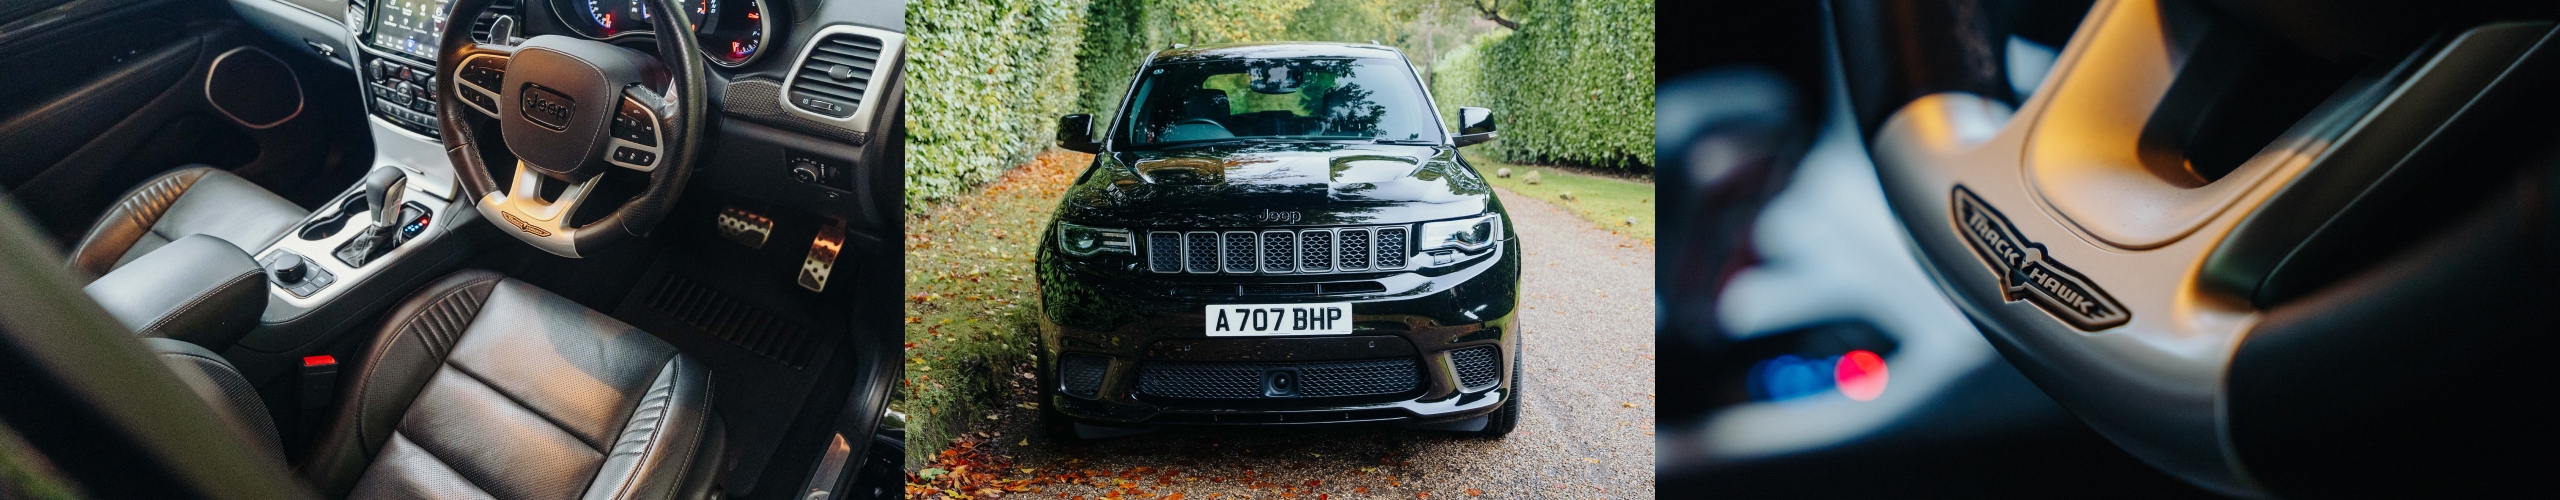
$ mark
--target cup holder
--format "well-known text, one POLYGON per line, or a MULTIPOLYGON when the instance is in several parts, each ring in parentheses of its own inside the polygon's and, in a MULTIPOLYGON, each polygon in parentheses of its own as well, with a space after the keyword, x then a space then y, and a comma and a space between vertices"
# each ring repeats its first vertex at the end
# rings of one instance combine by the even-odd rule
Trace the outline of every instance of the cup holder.
POLYGON ((315 241, 330 237, 340 231, 349 220, 360 214, 367 212, 368 208, 362 193, 357 193, 337 203, 337 209, 331 214, 307 224, 297 233, 300 238, 309 241, 315 241))

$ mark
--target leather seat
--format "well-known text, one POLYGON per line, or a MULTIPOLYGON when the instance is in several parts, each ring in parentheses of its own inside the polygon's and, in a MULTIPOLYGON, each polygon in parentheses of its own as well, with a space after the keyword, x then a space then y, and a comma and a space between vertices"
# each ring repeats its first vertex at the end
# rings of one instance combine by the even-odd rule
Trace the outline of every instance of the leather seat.
POLYGON ((71 266, 87 279, 96 278, 166 244, 196 234, 212 235, 252 251, 262 248, 310 212, 238 176, 217 168, 199 165, 167 172, 130 190, 97 221, 71 253, 71 266))
POLYGON ((460 271, 420 290, 387 315, 368 352, 344 366, 340 409, 299 471, 322 495, 333 498, 702 498, 716 479, 722 432, 711 408, 709 367, 650 334, 531 285, 490 271, 460 271))

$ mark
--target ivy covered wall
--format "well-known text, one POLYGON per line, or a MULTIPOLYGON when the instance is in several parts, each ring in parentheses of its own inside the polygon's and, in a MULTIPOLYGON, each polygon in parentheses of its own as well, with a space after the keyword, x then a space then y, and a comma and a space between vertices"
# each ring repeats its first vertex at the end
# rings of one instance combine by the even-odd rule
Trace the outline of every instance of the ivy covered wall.
POLYGON ((1496 109, 1500 138, 1485 147, 1503 162, 1586 165, 1649 174, 1653 160, 1654 3, 1644 0, 1544 0, 1523 3, 1517 31, 1506 36, 1480 38, 1470 62, 1452 61, 1463 54, 1454 53, 1440 61, 1451 71, 1467 71, 1449 66, 1474 66, 1474 75, 1462 78, 1467 89, 1457 97, 1435 91, 1444 108, 1465 104, 1496 109))
POLYGON ((1080 93, 1076 53, 1085 38, 1086 0, 919 0, 908 4, 906 17, 911 39, 907 50, 909 93, 906 200, 911 210, 921 208, 922 203, 962 193, 971 186, 991 181, 1013 166, 1024 163, 1049 146, 1056 118, 1074 108, 1080 93))

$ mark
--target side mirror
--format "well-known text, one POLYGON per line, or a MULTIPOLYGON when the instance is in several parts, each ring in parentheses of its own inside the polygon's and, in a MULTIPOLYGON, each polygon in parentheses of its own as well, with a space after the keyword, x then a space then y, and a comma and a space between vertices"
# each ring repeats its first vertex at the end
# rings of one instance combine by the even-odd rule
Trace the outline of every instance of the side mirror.
POLYGON ((1092 129, 1092 114, 1068 114, 1059 119, 1057 134, 1058 146, 1064 149, 1098 155, 1101 151, 1101 145, 1094 140, 1092 129))
POLYGON ((1496 125, 1492 110, 1479 107, 1462 107, 1457 111, 1461 131, 1451 138, 1456 146, 1462 147, 1490 141, 1497 138, 1496 125))

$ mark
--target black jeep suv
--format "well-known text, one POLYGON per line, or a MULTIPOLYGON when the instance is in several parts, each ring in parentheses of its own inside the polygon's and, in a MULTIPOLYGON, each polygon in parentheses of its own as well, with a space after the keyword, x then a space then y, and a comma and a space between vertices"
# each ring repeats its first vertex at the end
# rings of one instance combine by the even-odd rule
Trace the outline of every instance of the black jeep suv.
POLYGON ((1156 53, 1140 68, 1120 110, 1097 138, 1091 115, 1069 115, 1060 120, 1060 147, 1098 155, 1063 198, 1037 255, 1043 342, 1039 372, 1051 428, 1068 437, 1096 437, 1167 424, 1295 424, 1380 422, 1501 436, 1518 420, 1520 250, 1491 187, 1455 150, 1494 138, 1490 110, 1461 107, 1459 134, 1446 133, 1424 86, 1398 50, 1375 45, 1289 43, 1178 48, 1156 53))

